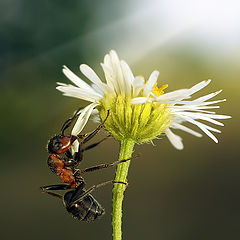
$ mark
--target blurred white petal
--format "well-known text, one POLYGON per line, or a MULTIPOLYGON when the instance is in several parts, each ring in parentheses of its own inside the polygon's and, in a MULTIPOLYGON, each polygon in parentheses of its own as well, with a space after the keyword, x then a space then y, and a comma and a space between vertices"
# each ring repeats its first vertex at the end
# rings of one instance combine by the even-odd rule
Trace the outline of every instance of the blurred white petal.
POLYGON ((184 148, 182 141, 182 138, 179 136, 175 134, 174 134, 169 128, 165 131, 166 135, 171 143, 176 149, 181 150, 184 148))
POLYGON ((149 96, 149 95, 152 91, 154 86, 157 81, 157 80, 159 73, 159 72, 155 70, 155 71, 152 72, 146 84, 145 85, 144 91, 143 94, 145 96, 149 96))
POLYGON ((72 130, 72 135, 77 136, 82 130, 86 124, 93 110, 98 104, 97 103, 93 103, 89 105, 83 109, 76 122, 72 130))
POLYGON ((81 79, 69 69, 65 66, 64 65, 62 70, 66 77, 79 87, 83 89, 85 89, 91 91, 91 87, 81 79))

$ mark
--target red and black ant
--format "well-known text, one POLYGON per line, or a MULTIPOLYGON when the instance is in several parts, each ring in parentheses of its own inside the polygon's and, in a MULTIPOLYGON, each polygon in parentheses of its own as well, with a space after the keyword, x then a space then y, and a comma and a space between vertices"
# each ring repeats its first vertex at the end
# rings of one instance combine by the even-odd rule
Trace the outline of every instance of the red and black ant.
POLYGON ((105 139, 84 148, 83 145, 98 133, 106 121, 109 115, 109 110, 105 119, 95 130, 88 134, 75 136, 68 134, 64 134, 64 131, 70 126, 72 122, 78 115, 80 111, 77 111, 72 118, 68 119, 63 125, 61 129, 61 133, 51 139, 48 144, 48 150, 50 154, 48 160, 48 164, 51 170, 58 175, 65 184, 60 184, 44 186, 40 187, 43 192, 55 197, 62 198, 67 211, 72 214, 72 216, 80 220, 89 222, 104 214, 104 209, 94 198, 90 193, 96 189, 110 183, 115 183, 128 184, 120 181, 110 181, 95 185, 87 190, 84 188, 86 184, 81 174, 86 172, 90 172, 101 169, 111 167, 130 160, 130 159, 122 160, 107 164, 102 164, 81 170, 75 168, 83 160, 83 152, 96 146, 105 139), (79 145, 78 152, 75 152, 73 156, 69 150, 75 140, 81 140, 79 145), (51 192, 57 190, 70 190, 65 193, 64 196, 51 192))

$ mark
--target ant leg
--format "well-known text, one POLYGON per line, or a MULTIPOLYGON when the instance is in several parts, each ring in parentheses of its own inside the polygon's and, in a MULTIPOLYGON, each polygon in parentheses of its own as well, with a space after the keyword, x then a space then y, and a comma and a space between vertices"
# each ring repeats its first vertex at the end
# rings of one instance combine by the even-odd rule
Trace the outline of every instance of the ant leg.
POLYGON ((64 197, 62 195, 51 192, 44 190, 41 191, 44 193, 46 193, 50 195, 51 196, 56 197, 61 199, 64 197))
POLYGON ((79 115, 79 111, 81 110, 81 107, 77 109, 74 113, 73 117, 69 118, 63 125, 61 129, 61 132, 63 136, 65 130, 70 127, 71 124, 74 119, 79 115))
POLYGON ((73 154, 75 155, 72 155, 72 154, 68 149, 65 154, 66 155, 68 159, 72 159, 67 162, 66 161, 66 165, 72 167, 70 166, 75 166, 79 164, 82 161, 83 157, 83 152, 91 149, 97 146, 108 138, 112 136, 110 135, 108 135, 108 136, 99 141, 88 146, 84 148, 82 148, 83 142, 80 142, 79 145, 78 151, 73 154))
POLYGON ((69 149, 65 152, 65 156, 69 159, 73 159, 73 156, 70 150, 69 149))
POLYGON ((121 183, 119 184, 129 185, 125 182, 119 181, 110 180, 112 181, 108 181, 100 184, 94 185, 87 190, 83 193, 82 190, 82 188, 78 189, 79 187, 77 188, 73 194, 71 199, 71 203, 69 204, 73 205, 84 198, 85 197, 98 188, 102 187, 108 184, 121 183))
POLYGON ((109 112, 110 112, 108 109, 107 114, 107 115, 103 122, 93 131, 91 133, 82 135, 78 135, 79 138, 83 138, 84 139, 80 142, 85 143, 87 142, 95 136, 100 130, 103 126, 109 116, 109 112))
POLYGON ((106 164, 102 164, 88 168, 80 170, 79 169, 76 173, 80 175, 83 173, 87 172, 91 172, 97 170, 103 169, 105 168, 112 167, 121 163, 126 162, 132 159, 139 157, 139 154, 137 154, 137 155, 131 158, 126 159, 118 161, 116 161, 112 163, 106 164))
POLYGON ((67 150, 65 153, 66 159, 64 159, 64 162, 65 166, 69 167, 73 167, 77 165, 79 162, 80 161, 76 162, 78 161, 74 159, 76 158, 77 159, 75 156, 79 153, 78 152, 74 153, 74 155, 72 154, 70 150, 67 150))
POLYGON ((70 189, 70 185, 64 184, 56 184, 58 185, 53 185, 41 186, 40 188, 43 193, 46 193, 54 197, 57 197, 62 199, 62 195, 51 192, 49 191, 61 190, 65 190, 70 189))
POLYGON ((69 157, 70 156, 73 159, 75 160, 70 162, 74 163, 71 165, 77 165, 82 161, 83 157, 83 152, 91 149, 95 147, 104 141, 112 135, 108 135, 108 136, 104 138, 98 142, 92 144, 84 148, 82 148, 83 142, 83 141, 79 143, 79 147, 77 152, 74 153, 74 156, 70 155, 72 153, 67 153, 69 157))
POLYGON ((58 184, 54 185, 50 185, 42 186, 39 188, 43 191, 52 190, 65 190, 70 189, 70 185, 68 184, 58 184))
POLYGON ((86 147, 81 150, 83 152, 91 149, 95 147, 110 137, 112 136, 110 135, 107 136, 101 140, 86 147))
POLYGON ((79 144, 78 152, 75 152, 73 158, 75 163, 74 164, 74 165, 78 165, 83 159, 83 151, 81 149, 82 143, 79 144))
POLYGON ((66 158, 67 156, 67 160, 64 161, 65 165, 69 167, 74 167, 80 163, 82 161, 83 157, 83 152, 81 148, 82 148, 82 142, 80 142, 78 147, 78 151, 73 154, 72 154, 70 150, 67 150, 65 153, 66 158))

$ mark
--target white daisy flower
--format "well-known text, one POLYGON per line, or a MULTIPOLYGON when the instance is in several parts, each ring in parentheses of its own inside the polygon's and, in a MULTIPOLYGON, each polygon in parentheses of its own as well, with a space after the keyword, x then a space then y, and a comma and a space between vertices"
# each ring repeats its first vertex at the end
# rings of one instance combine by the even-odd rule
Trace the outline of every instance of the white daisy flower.
POLYGON ((195 125, 216 142, 219 142, 212 132, 220 133, 220 131, 199 121, 202 120, 216 125, 223 126, 223 124, 216 120, 230 118, 230 116, 220 115, 208 110, 218 108, 215 104, 226 100, 222 100, 208 101, 222 91, 220 91, 203 96, 193 100, 189 100, 193 94, 201 90, 209 84, 210 80, 201 82, 188 89, 182 89, 167 93, 164 93, 164 89, 169 85, 164 85, 158 89, 157 85, 158 71, 153 71, 146 82, 142 76, 134 76, 130 68, 126 62, 119 59, 115 51, 111 50, 105 57, 102 66, 105 76, 106 82, 102 82, 95 72, 88 66, 84 64, 80 65, 80 72, 91 81, 91 85, 86 83, 65 66, 63 68, 63 73, 76 85, 58 83, 57 89, 67 96, 78 98, 92 103, 83 110, 84 112, 76 123, 73 129, 74 136, 79 134, 90 116, 94 108, 96 108, 101 119, 104 119, 108 110, 110 110, 110 115, 104 127, 118 140, 131 139, 136 143, 138 143, 150 141, 165 132, 165 134, 176 149, 183 149, 182 138, 172 132, 172 129, 179 129, 189 133, 197 137, 201 137, 201 134, 183 125, 184 121, 195 125))

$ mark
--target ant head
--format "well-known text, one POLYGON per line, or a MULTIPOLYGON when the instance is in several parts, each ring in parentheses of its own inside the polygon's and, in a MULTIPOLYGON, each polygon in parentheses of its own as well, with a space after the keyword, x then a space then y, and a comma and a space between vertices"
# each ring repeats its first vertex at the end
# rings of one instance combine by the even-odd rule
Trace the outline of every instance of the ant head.
POLYGON ((76 139, 76 137, 75 136, 67 135, 57 135, 50 139, 50 140, 47 147, 48 148, 48 152, 51 153, 56 154, 60 154, 65 152, 70 148, 72 144, 76 139))

